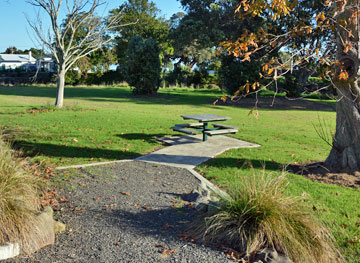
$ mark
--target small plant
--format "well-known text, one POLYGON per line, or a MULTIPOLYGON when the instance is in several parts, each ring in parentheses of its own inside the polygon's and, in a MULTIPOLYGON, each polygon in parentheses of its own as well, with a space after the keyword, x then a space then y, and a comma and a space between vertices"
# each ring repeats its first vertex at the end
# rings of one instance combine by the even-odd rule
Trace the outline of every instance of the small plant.
POLYGON ((240 182, 233 190, 229 191, 230 198, 221 198, 220 205, 211 215, 207 214, 201 215, 194 225, 192 231, 196 238, 201 238, 206 242, 225 243, 237 250, 250 255, 263 248, 271 248, 287 256, 295 262, 317 263, 336 262, 341 262, 341 257, 339 252, 332 243, 333 238, 304 204, 303 200, 293 197, 289 197, 284 194, 287 185, 284 180, 285 176, 273 177, 264 175, 254 175, 242 178, 240 182))
POLYGON ((18 242, 22 243, 22 247, 26 247, 30 240, 27 235, 29 234, 35 220, 35 216, 39 209, 39 194, 36 185, 36 179, 32 176, 26 173, 24 169, 24 162, 14 157, 8 144, 7 144, 0 139, 0 245, 10 242, 18 242))

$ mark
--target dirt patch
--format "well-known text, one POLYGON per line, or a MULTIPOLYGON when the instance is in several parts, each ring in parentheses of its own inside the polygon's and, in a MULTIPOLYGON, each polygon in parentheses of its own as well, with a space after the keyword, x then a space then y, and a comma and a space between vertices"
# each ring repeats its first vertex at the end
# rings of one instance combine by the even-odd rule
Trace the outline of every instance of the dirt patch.
POLYGON ((301 175, 311 180, 329 184, 334 184, 347 187, 356 188, 360 188, 360 172, 348 173, 344 173, 333 171, 324 165, 324 163, 313 163, 309 164, 295 164, 287 166, 287 171, 297 174, 301 175))
MULTIPOLYGON (((335 111, 335 103, 334 105, 302 99, 296 99, 294 100, 282 97, 277 97, 274 101, 273 97, 258 97, 257 107, 260 109, 288 110, 312 110, 335 111)), ((233 100, 229 99, 224 102, 220 99, 215 105, 228 106, 233 106, 245 108, 253 108, 256 104, 256 98, 250 97, 245 97, 233 100)))
MULTIPOLYGON (((36 108, 31 108, 26 110, 26 111, 20 113, 23 114, 36 114, 41 113, 54 112, 58 110, 59 110, 53 107, 42 107, 38 108, 34 107, 36 108)), ((96 109, 89 108, 71 107, 66 107, 62 109, 61 110, 74 111, 96 111, 96 109)))

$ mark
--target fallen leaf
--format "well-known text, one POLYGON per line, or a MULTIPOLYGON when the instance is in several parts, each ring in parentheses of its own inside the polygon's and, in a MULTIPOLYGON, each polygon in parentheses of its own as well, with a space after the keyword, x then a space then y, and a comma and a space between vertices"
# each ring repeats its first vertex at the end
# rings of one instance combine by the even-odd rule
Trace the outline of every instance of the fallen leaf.
POLYGON ((111 207, 115 207, 118 205, 114 203, 112 204, 106 204, 105 206, 106 208, 111 207))
POLYGON ((63 197, 61 197, 60 200, 62 203, 66 203, 69 202, 65 196, 63 197))
POLYGON ((142 206, 142 208, 146 210, 150 210, 150 207, 148 206, 142 206))
POLYGON ((122 195, 130 196, 130 192, 121 192, 122 195))
POLYGON ((164 249, 163 253, 167 255, 173 254, 177 253, 173 250, 170 250, 164 249))
POLYGON ((137 203, 133 205, 136 207, 138 207, 142 205, 137 203))
POLYGON ((166 223, 161 227, 164 228, 174 228, 174 226, 172 225, 168 225, 170 224, 166 223))
POLYGON ((77 142, 79 141, 75 138, 73 138, 74 143, 75 142, 77 142))
POLYGON ((95 197, 94 200, 96 201, 100 200, 100 197, 95 197))
POLYGON ((157 245, 154 247, 159 248, 163 248, 165 247, 161 245, 157 245))

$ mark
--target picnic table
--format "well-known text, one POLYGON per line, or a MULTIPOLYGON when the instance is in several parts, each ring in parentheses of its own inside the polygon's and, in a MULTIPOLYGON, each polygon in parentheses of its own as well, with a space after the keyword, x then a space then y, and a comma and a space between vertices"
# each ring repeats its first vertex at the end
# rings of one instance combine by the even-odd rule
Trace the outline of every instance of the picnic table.
POLYGON ((194 115, 180 115, 185 120, 195 120, 199 122, 197 123, 176 124, 172 129, 172 130, 189 134, 193 134, 202 133, 203 137, 203 141, 207 141, 208 136, 212 136, 216 135, 236 133, 239 129, 237 127, 216 123, 213 122, 226 121, 232 118, 229 117, 211 114, 196 114, 194 115), (209 126, 209 123, 211 123, 212 127, 209 126))

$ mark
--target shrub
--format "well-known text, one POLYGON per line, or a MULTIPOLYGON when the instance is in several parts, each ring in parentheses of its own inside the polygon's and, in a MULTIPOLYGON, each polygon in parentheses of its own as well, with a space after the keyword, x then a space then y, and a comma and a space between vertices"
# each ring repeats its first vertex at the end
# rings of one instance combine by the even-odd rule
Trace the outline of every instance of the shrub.
POLYGON ((254 61, 249 62, 247 61, 243 62, 242 63, 240 59, 233 56, 223 55, 221 58, 221 66, 218 72, 219 83, 229 94, 233 94, 242 86, 248 81, 252 83, 260 81, 259 73, 260 71, 261 63, 254 61))
POLYGON ((229 192, 230 198, 222 198, 219 207, 210 215, 203 214, 197 219, 192 232, 197 238, 201 238, 208 242, 225 243, 232 247, 249 255, 264 248, 272 248, 281 253, 285 254, 295 262, 320 263, 341 262, 341 255, 332 243, 332 237, 304 204, 303 200, 293 197, 289 197, 284 194, 287 185, 284 181, 284 176, 273 178, 264 174, 250 176, 241 179, 241 183, 229 192))
POLYGON ((160 76, 161 70, 159 54, 159 48, 157 44, 153 39, 149 38, 146 40, 139 36, 135 36, 129 41, 127 53, 127 61, 126 80, 130 86, 134 86, 133 93, 135 94, 152 95, 156 94, 160 84, 160 76))
POLYGON ((27 236, 35 220, 35 214, 39 208, 39 196, 36 187, 36 182, 33 176, 31 176, 25 172, 23 168, 24 162, 15 158, 12 153, 9 146, 0 139, 0 244, 3 244, 7 242, 21 242, 25 247, 30 240, 27 236))

